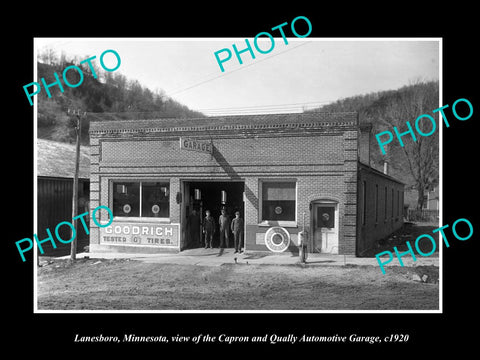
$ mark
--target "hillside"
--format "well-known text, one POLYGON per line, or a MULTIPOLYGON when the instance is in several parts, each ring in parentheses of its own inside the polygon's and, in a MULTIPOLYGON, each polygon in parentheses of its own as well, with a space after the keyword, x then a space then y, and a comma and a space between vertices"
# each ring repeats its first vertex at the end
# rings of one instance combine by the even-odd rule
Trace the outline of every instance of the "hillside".
MULTIPOLYGON (((168 97, 161 91, 153 92, 135 80, 129 80, 119 72, 106 73, 101 69, 94 69, 99 76, 96 80, 93 76, 87 64, 82 65, 84 79, 81 85, 75 88, 71 88, 63 84, 64 92, 62 93, 58 86, 51 86, 50 91, 53 96, 49 99, 44 89, 37 95, 38 99, 38 138, 70 143, 75 142, 75 134, 72 120, 67 114, 67 109, 79 109, 87 114, 82 123, 82 144, 87 145, 89 141, 88 130, 90 121, 124 119, 179 118, 204 117, 202 113, 196 112, 168 97)), ((37 82, 43 77, 48 85, 55 81, 54 75, 55 71, 61 79, 63 69, 74 63, 58 60, 50 60, 49 64, 37 62, 38 75, 37 82)), ((75 84, 79 82, 79 74, 74 71, 69 71, 66 78, 70 83, 75 84)))
MULTIPOLYGON (((309 111, 331 112, 354 111, 359 112, 359 122, 370 122, 373 126, 370 144, 371 166, 379 170, 383 170, 383 164, 385 160, 389 163, 390 174, 405 183, 407 188, 426 189, 438 184, 438 174, 439 144, 438 128, 433 135, 426 137, 418 136, 417 142, 413 142, 409 136, 404 137, 405 146, 401 147, 396 137, 389 146, 384 156, 381 151, 374 135, 386 130, 393 131, 393 125, 401 132, 406 130, 406 120, 413 126, 417 117, 424 114, 434 115, 438 125, 438 114, 432 114, 432 110, 439 108, 439 82, 419 82, 398 89, 373 93, 346 98, 309 111)), ((432 125, 425 126, 430 129, 432 125)))

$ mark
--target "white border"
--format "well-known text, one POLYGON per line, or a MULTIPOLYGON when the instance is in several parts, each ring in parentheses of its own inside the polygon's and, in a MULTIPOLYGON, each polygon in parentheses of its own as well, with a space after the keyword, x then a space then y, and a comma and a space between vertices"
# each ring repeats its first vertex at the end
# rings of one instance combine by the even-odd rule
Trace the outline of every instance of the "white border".
MULTIPOLYGON (((443 223, 443 130, 444 126, 440 126, 440 113, 439 116, 439 225, 441 228, 444 224, 443 223)), ((443 314, 443 246, 441 246, 440 235, 439 233, 438 247, 439 245, 439 312, 443 314)), ((439 37, 439 106, 442 108, 443 104, 443 39, 439 37)))
MULTIPOLYGON (((37 178, 38 174, 37 169, 37 163, 38 159, 37 155, 38 151, 37 146, 38 131, 37 110, 38 110, 37 103, 37 96, 35 96, 33 100, 34 113, 33 132, 34 135, 33 140, 34 141, 33 148, 34 153, 33 154, 33 182, 34 186, 33 201, 34 211, 33 224, 33 228, 34 234, 38 233, 37 229, 38 225, 37 221, 38 203, 38 199, 37 178)), ((33 246, 33 269, 34 277, 33 281, 34 301, 34 313, 38 311, 38 303, 37 298, 38 288, 37 284, 38 272, 37 273, 38 265, 38 248, 35 243, 33 246)), ((33 80, 38 79, 37 66, 37 53, 36 38, 34 38, 33 65, 34 69, 33 76, 33 80)), ((34 243, 35 241, 33 238, 32 240, 34 243)))
MULTIPOLYGON (((289 313, 309 314, 328 313, 348 314, 355 313, 361 314, 370 313, 443 313, 443 278, 442 274, 443 266, 443 250, 439 240, 439 310, 39 310, 37 304, 37 247, 33 245, 33 252, 34 256, 33 260, 34 266, 33 272, 34 280, 34 294, 33 301, 34 313, 70 313, 74 314, 97 313, 117 313, 121 314, 128 313, 140 313, 144 314, 159 313, 201 313, 205 314, 216 313, 278 313, 282 314, 289 313)), ((302 41, 336 41, 340 42, 347 41, 437 41, 439 45, 439 105, 442 106, 443 94, 442 88, 443 82, 443 37, 412 37, 406 38, 402 37, 368 38, 334 38, 288 38, 291 42, 302 41)), ((242 38, 74 38, 74 41, 124 41, 213 41, 238 40, 242 38)), ((37 234, 37 120, 37 97, 34 98, 34 167, 33 172, 34 194, 34 230, 37 234)), ((443 139, 443 126, 440 126, 439 157, 439 192, 440 196, 439 203, 440 208, 439 217, 439 225, 443 225, 443 139)), ((37 38, 33 38, 34 42, 34 55, 33 59, 34 69, 34 79, 37 79, 37 38)))

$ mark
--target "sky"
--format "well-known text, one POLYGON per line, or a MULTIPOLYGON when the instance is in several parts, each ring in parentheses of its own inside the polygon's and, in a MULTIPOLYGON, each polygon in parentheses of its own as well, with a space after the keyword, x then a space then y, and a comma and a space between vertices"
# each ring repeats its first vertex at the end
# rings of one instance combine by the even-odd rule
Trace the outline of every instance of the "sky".
MULTIPOLYGON (((232 47, 234 43, 239 51, 247 47, 245 38, 42 38, 36 38, 34 44, 37 49, 53 48, 59 56, 63 51, 69 57, 77 56, 82 60, 95 55, 97 63, 104 50, 114 49, 121 57, 121 64, 116 72, 120 72, 130 80, 137 80, 152 91, 162 89, 167 95, 194 110, 201 111, 208 115, 278 112, 296 112, 315 107, 347 97, 379 91, 396 89, 419 80, 439 80, 441 69, 441 46, 439 38, 374 38, 351 39, 331 38, 287 38, 287 45, 281 37, 275 38, 273 45, 268 37, 259 37, 258 46, 263 51, 273 48, 268 54, 262 54, 255 48, 253 39, 249 39, 256 59, 252 59, 248 51, 240 54, 243 64, 237 60, 232 47), (225 71, 221 70, 214 53, 223 49, 229 49, 233 57, 223 63, 225 71)), ((114 54, 107 53, 104 58, 106 66, 115 66, 114 54)), ((221 59, 227 56, 227 51, 218 54, 221 59)))

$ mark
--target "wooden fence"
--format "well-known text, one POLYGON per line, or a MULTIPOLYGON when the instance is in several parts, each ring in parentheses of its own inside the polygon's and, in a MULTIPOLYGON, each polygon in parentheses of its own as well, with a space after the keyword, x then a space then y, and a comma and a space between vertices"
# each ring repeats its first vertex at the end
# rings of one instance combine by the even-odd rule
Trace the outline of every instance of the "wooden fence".
POLYGON ((407 209, 406 216, 406 220, 412 222, 438 222, 439 216, 439 212, 438 210, 416 209, 407 209))

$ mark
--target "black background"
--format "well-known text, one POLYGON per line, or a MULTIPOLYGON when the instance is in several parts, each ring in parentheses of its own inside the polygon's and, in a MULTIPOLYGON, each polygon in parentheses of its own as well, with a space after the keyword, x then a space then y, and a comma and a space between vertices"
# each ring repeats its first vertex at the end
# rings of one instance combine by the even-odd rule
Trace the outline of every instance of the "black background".
POLYGON ((85 344, 72 342, 75 334, 121 336, 125 333, 140 335, 177 335, 218 334, 261 336, 267 333, 304 335, 335 335, 346 336, 350 334, 384 336, 397 333, 410 334, 408 343, 357 344, 257 345, 267 351, 280 351, 283 355, 308 356, 340 355, 345 349, 389 356, 396 353, 417 356, 421 350, 432 355, 447 349, 466 351, 475 345, 476 324, 472 319, 477 310, 475 258, 478 254, 478 214, 473 210, 477 200, 477 126, 479 112, 478 91, 473 90, 479 81, 477 48, 478 20, 472 15, 478 11, 471 5, 455 2, 421 7, 419 2, 386 3, 380 7, 360 2, 353 6, 345 2, 327 6, 323 2, 295 3, 279 3, 262 7, 241 2, 214 4, 201 3, 196 8, 186 2, 174 9, 158 2, 132 3, 64 3, 45 2, 28 6, 22 2, 22 9, 9 7, 2 26, 4 37, 2 56, 3 79, 3 172, 4 210, 2 215, 4 275, 7 285, 2 288, 4 343, 18 354, 32 350, 40 357, 73 354, 87 357, 97 355, 89 350, 102 350, 102 354, 115 355, 131 348, 145 348, 144 356, 166 357, 177 356, 186 349, 203 350, 210 354, 251 356, 250 348, 243 344, 229 345, 216 343, 212 345, 173 344, 85 344), (467 98, 474 106, 473 118, 462 122, 451 117, 450 127, 443 130, 443 196, 444 224, 451 224, 459 218, 468 218, 474 225, 474 236, 465 242, 453 240, 449 249, 444 249, 443 284, 443 314, 358 314, 223 314, 33 314, 33 261, 31 253, 22 264, 14 241, 33 235, 33 109, 26 100, 23 86, 33 80, 33 37, 40 37, 251 37, 300 15, 308 17, 314 27, 310 37, 443 37, 443 104, 451 104, 459 98, 467 98), (55 352, 69 349, 75 352, 55 352))

